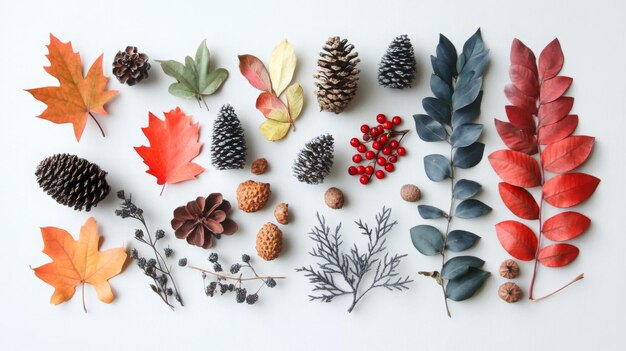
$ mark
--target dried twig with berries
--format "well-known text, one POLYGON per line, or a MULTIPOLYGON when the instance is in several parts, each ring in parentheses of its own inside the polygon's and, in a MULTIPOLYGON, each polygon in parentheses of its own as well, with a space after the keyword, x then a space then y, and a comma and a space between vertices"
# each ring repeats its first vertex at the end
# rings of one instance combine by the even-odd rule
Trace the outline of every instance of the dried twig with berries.
POLYGON ((263 287, 274 288, 277 284, 276 280, 287 279, 283 276, 260 276, 252 265, 250 256, 246 254, 241 255, 241 263, 236 263, 231 265, 229 270, 232 275, 224 274, 222 265, 219 261, 219 255, 216 253, 211 253, 208 259, 213 265, 213 271, 194 266, 189 266, 189 268, 202 272, 203 283, 205 294, 209 297, 214 297, 217 292, 223 295, 229 292, 234 292, 236 302, 241 303, 245 302, 250 305, 255 304, 259 298, 259 293, 263 287), (251 282, 257 282, 260 281, 258 288, 249 290, 250 286, 245 286, 251 282), (250 271, 252 275, 246 276, 241 272, 246 269, 250 271), (210 275, 214 278, 207 283, 207 279, 210 275), (249 291, 256 291, 250 294, 249 291))
POLYGON ((162 254, 156 245, 166 236, 164 231, 160 229, 156 230, 154 237, 151 234, 143 215, 143 210, 135 205, 132 201, 132 196, 126 197, 124 191, 120 190, 117 194, 118 199, 123 200, 119 209, 115 209, 115 214, 122 218, 130 218, 138 220, 143 226, 145 230, 136 228, 134 237, 136 240, 150 247, 154 254, 153 258, 147 258, 140 255, 139 251, 134 247, 131 251, 131 258, 135 260, 139 268, 143 271, 146 276, 150 277, 153 281, 150 287, 170 308, 174 309, 173 302, 173 298, 183 306, 182 298, 171 273, 171 267, 168 266, 166 259, 172 257, 174 253, 172 249, 168 247, 164 248, 162 254))

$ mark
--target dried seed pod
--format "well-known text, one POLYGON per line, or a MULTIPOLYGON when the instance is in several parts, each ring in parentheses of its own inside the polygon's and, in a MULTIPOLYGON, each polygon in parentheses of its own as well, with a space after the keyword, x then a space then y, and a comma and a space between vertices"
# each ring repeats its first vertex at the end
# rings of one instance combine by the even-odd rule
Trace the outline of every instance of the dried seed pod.
POLYGON ((265 260, 268 261, 272 260, 278 257, 282 249, 282 231, 274 224, 269 222, 265 224, 259 231, 256 238, 256 249, 259 256, 265 260))
POLYGON ((511 259, 507 259, 501 263, 499 270, 500 275, 505 278, 510 279, 512 279, 518 276, 520 270, 519 266, 517 262, 511 259))
POLYGON ((266 172, 268 167, 268 163, 266 159, 264 158, 259 158, 252 163, 251 168, 251 172, 256 175, 260 175, 265 173, 266 172))
POLYGON ((288 204, 284 203, 279 203, 275 209, 274 214, 276 219, 280 224, 287 225, 289 222, 288 218, 289 214, 288 208, 288 204))
POLYGON ((512 282, 506 282, 500 286, 499 291, 498 289, 498 294, 500 298, 508 303, 514 303, 520 300, 522 296, 522 291, 520 287, 516 284, 512 282))
POLYGON ((411 184, 406 184, 401 187, 400 193, 402 198, 402 199, 408 202, 415 202, 420 200, 421 196, 421 192, 419 188, 415 185, 411 184))
POLYGON ((266 183, 256 182, 251 180, 247 180, 239 185, 237 189, 237 195, 238 207, 245 212, 255 212, 261 210, 266 204, 271 193, 270 184, 266 183))
POLYGON ((325 202, 327 206, 333 209, 339 209, 343 207, 344 203, 344 197, 343 192, 339 189, 335 187, 331 187, 325 192, 324 197, 325 202))

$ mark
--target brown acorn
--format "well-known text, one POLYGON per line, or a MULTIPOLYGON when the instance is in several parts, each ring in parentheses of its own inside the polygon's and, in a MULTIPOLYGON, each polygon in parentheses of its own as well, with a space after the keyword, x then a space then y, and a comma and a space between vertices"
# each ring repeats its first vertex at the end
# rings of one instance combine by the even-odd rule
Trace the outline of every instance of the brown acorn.
POLYGON ((269 222, 263 225, 263 226, 259 231, 256 238, 256 249, 259 256, 265 260, 268 261, 272 260, 278 257, 282 249, 282 231, 274 224, 269 222))

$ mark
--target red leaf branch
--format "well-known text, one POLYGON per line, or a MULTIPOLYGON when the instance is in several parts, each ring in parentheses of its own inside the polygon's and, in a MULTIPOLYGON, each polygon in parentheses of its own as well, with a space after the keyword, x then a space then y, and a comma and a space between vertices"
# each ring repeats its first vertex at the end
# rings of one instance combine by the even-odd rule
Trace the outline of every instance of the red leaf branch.
POLYGON ((573 239, 582 234, 590 225, 591 220, 578 212, 570 211, 560 213, 544 220, 543 208, 546 203, 557 208, 568 208, 580 204, 592 195, 601 180, 585 173, 572 172, 584 163, 591 154, 595 138, 588 136, 571 136, 578 124, 578 116, 570 114, 575 98, 563 96, 572 84, 573 78, 558 75, 564 63, 564 57, 558 39, 553 40, 541 53, 537 64, 534 53, 520 41, 516 39, 512 42, 510 75, 511 83, 505 89, 505 95, 512 105, 507 105, 505 109, 509 122, 495 120, 497 132, 509 150, 497 150, 488 157, 492 166, 502 181, 499 186, 500 195, 507 208, 518 217, 528 220, 536 220, 538 224, 538 235, 526 225, 514 220, 504 221, 496 225, 497 236, 502 246, 511 256, 524 261, 535 261, 529 291, 530 300, 539 301, 555 294, 584 277, 582 273, 563 286, 544 296, 536 298, 533 293, 538 269, 538 263, 546 267, 562 267, 575 260, 580 250, 574 245, 561 242, 573 239), (526 188, 531 188, 541 186, 541 196, 538 202, 526 188), (557 244, 541 245, 544 240, 557 241, 557 244), (557 174, 548 178, 547 172, 557 174))

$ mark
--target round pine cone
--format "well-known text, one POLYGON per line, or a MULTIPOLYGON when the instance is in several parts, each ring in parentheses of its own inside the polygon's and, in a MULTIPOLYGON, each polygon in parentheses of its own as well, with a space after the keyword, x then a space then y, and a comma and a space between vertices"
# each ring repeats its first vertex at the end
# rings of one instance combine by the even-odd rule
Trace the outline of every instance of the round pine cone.
POLYGON ((148 77, 148 72, 151 66, 148 62, 148 56, 143 53, 139 53, 136 47, 128 45, 124 51, 118 51, 113 62, 113 73, 120 83, 131 86, 139 82, 148 77))
POLYGON ((237 189, 237 194, 238 208, 246 212, 255 212, 261 210, 266 204, 271 194, 270 185, 269 183, 256 182, 251 180, 247 180, 239 185, 237 189))
POLYGON ((265 224, 259 231, 256 238, 256 249, 259 256, 265 260, 268 261, 272 260, 278 257, 282 249, 282 231, 274 224, 269 222, 265 224))
POLYGON ((232 219, 227 218, 231 211, 231 204, 219 193, 213 193, 205 198, 200 196, 196 200, 188 202, 186 205, 178 207, 174 211, 174 217, 171 221, 172 228, 175 230, 176 237, 180 239, 186 239, 189 244, 201 247, 207 249, 214 246, 214 237, 219 239, 222 234, 227 235, 235 233, 238 228, 237 224, 232 219))
POLYGON ((84 210, 89 211, 108 195, 110 191, 110 187, 106 180, 107 173, 97 165, 75 155, 65 154, 56 154, 41 161, 38 166, 35 173, 39 186, 49 195, 59 203, 77 210, 84 210))

